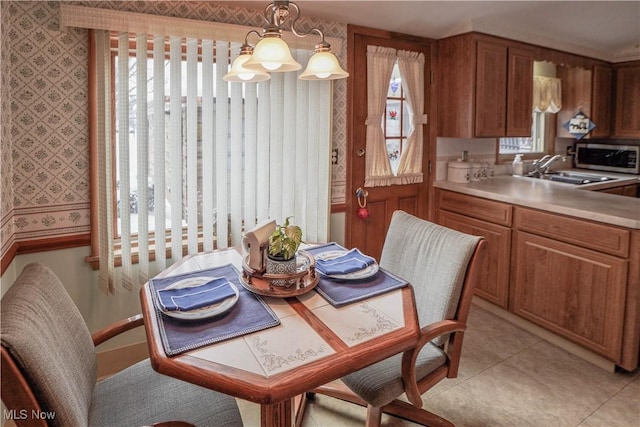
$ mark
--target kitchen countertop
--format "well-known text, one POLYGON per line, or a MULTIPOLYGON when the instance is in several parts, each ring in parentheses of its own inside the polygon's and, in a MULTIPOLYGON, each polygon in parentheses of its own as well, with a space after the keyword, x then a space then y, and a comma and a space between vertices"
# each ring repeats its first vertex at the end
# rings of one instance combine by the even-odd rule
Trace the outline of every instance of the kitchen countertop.
POLYGON ((614 181, 581 185, 576 185, 518 176, 502 175, 485 180, 466 183, 454 183, 446 181, 435 181, 434 186, 438 188, 478 197, 499 201, 512 204, 609 224, 634 229, 640 229, 640 198, 617 195, 588 190, 600 189, 627 184, 639 183, 640 177, 636 175, 629 175, 595 172, 588 172, 619 178, 614 181))

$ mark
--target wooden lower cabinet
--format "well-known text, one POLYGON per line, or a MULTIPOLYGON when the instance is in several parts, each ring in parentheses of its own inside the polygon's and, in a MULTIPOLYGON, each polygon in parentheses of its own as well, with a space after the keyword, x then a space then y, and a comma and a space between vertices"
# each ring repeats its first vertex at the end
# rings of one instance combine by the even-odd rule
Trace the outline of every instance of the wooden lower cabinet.
POLYGON ((510 308, 514 313, 612 360, 620 360, 623 335, 628 264, 627 260, 522 231, 515 231, 513 266, 511 289, 510 308))
POLYGON ((476 295, 616 363, 620 367, 632 372, 638 367, 640 354, 640 231, 555 213, 543 211, 436 188, 437 221, 444 226, 466 233, 483 236, 487 241, 487 253, 482 270, 483 274, 476 288, 476 295))
POLYGON ((511 250, 511 232, 510 228, 449 212, 440 211, 439 222, 446 227, 470 234, 484 237, 487 241, 487 254, 484 259, 480 279, 475 290, 475 294, 507 310, 508 302, 509 272, 509 262, 511 250))
POLYGON ((629 185, 614 187, 606 189, 600 190, 598 191, 605 193, 621 195, 631 197, 640 197, 640 184, 633 184, 629 185))

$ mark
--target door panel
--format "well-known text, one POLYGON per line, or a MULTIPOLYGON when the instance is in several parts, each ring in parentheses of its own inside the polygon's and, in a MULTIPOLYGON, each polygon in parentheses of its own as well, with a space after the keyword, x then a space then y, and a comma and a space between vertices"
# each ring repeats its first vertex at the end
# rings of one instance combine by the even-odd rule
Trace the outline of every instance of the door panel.
POLYGON ((393 212, 400 209, 422 218, 427 218, 427 201, 429 176, 428 171, 431 112, 430 84, 429 79, 431 67, 431 51, 433 41, 425 39, 350 25, 348 29, 348 70, 351 76, 348 82, 347 167, 345 234, 345 244, 349 247, 356 247, 379 260, 384 240, 393 212), (366 149, 367 84, 366 51, 368 45, 391 47, 400 50, 420 51, 425 54, 425 103, 424 110, 428 117, 428 123, 423 125, 423 183, 382 187, 364 187, 366 152, 363 156, 358 154, 366 149), (358 218, 357 211, 360 207, 355 193, 357 188, 364 188, 368 193, 366 207, 369 211, 369 216, 365 219, 358 218))
POLYGON ((412 196, 410 197, 400 198, 398 202, 398 209, 402 210, 413 215, 418 215, 418 197, 412 196))

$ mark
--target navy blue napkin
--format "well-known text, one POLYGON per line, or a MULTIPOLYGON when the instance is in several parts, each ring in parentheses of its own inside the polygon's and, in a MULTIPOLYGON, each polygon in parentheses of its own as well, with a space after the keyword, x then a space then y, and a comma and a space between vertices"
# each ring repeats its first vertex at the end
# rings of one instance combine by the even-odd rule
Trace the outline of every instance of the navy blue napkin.
POLYGON ((259 295, 254 294, 243 287, 240 282, 240 273, 231 263, 223 266, 170 277, 150 279, 149 285, 159 326, 162 344, 167 355, 171 356, 233 338, 279 325, 280 321, 272 310, 259 295), (176 319, 163 314, 159 304, 158 291, 164 289, 177 281, 187 278, 207 276, 224 278, 238 287, 240 295, 238 301, 228 312, 217 316, 200 320, 188 320, 176 319))
MULTIPOLYGON (((370 277, 357 280, 344 280, 321 276, 315 290, 317 292, 334 307, 340 307, 402 288, 408 285, 407 281, 390 273, 381 267, 376 274, 370 277)), ((305 250, 315 256, 324 252, 347 249, 334 242, 331 243, 309 248, 305 250)))
POLYGON ((194 286, 182 288, 164 289, 158 290, 159 303, 161 308, 166 311, 188 311, 213 305, 235 295, 235 291, 231 286, 228 280, 224 278, 215 278, 202 284, 194 286))
POLYGON ((377 262, 373 258, 363 254, 357 249, 357 248, 346 252, 339 256, 328 260, 316 259, 316 269, 326 275, 341 275, 359 271, 377 262))

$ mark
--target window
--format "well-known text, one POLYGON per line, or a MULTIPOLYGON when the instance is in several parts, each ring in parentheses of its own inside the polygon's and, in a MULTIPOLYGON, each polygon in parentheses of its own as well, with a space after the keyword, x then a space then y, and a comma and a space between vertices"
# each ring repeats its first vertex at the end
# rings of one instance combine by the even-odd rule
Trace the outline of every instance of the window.
POLYGON ((424 113, 424 70, 425 58, 423 53, 412 51, 402 51, 381 46, 367 45, 367 106, 366 133, 365 186, 370 187, 418 183, 423 181, 422 166, 423 126, 427 121, 427 117, 424 113))
POLYGON ((390 80, 383 123, 384 134, 389 160, 393 174, 397 175, 401 156, 407 141, 407 137, 410 131, 410 123, 404 91, 402 84, 399 68, 397 62, 393 65, 392 76, 390 80))
POLYGON ((541 154, 546 153, 549 145, 546 141, 549 130, 552 129, 552 125, 555 121, 552 113, 538 112, 533 111, 532 117, 532 137, 511 137, 499 139, 499 150, 500 154, 523 154, 536 153, 541 154))
POLYGON ((556 66, 550 62, 534 61, 534 73, 532 89, 532 122, 531 137, 511 137, 499 139, 499 160, 512 161, 514 153, 523 154, 525 158, 540 157, 545 154, 553 154, 557 120, 556 113, 560 112, 562 100, 561 80, 555 77, 556 73, 556 66))
MULTIPOLYGON (((332 93, 330 81, 298 81, 296 73, 273 73, 270 82, 239 84, 222 81, 241 43, 175 36, 96 32, 94 59, 98 77, 96 85, 96 126, 93 163, 97 169, 94 190, 99 194, 96 220, 99 224, 92 260, 99 261, 102 280, 112 292, 115 278, 113 267, 121 258, 123 286, 128 287, 140 283, 188 253, 240 244, 243 231, 268 217, 280 221, 291 215, 302 228, 305 240, 324 242, 328 237, 332 93)), ((306 62, 311 51, 298 49, 292 52, 298 61, 306 62)))

